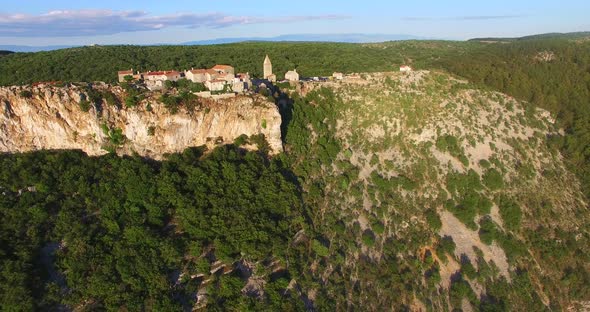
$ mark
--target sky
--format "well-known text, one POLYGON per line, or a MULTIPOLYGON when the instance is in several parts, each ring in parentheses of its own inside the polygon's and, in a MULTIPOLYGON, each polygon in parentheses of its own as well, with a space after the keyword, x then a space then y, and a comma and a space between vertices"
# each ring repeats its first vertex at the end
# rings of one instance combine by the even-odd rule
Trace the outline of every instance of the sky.
POLYGON ((409 0, 405 1, 389 0, 313 0, 277 1, 213 0, 134 1, 112 0, 89 1, 85 0, 0 0, 0 45, 33 45, 139 44, 176 43, 220 38, 251 37, 271 37, 290 34, 402 34, 430 38, 461 40, 470 38, 499 36, 512 37, 551 32, 590 31, 590 0, 510 0, 479 1, 475 0, 409 0))

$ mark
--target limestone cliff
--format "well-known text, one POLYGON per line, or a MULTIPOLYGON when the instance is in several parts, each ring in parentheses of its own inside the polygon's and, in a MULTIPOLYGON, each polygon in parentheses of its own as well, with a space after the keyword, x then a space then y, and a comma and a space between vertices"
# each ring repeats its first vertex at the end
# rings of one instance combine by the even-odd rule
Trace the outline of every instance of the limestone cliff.
MULTIPOLYGON (((116 146, 117 154, 136 154, 160 160, 164 154, 178 152, 188 147, 206 145, 210 147, 221 144, 231 143, 242 134, 249 136, 263 134, 270 146, 271 153, 275 154, 282 151, 282 146, 280 129, 281 117, 275 105, 259 95, 238 96, 233 98, 214 101, 202 99, 197 107, 190 112, 181 107, 177 113, 171 114, 165 106, 159 102, 159 94, 146 94, 144 99, 135 107, 130 108, 108 105, 105 100, 102 105, 90 105, 90 110, 86 112, 82 110, 79 103, 87 97, 86 89, 74 86, 60 87, 42 85, 34 87, 10 87, 0 88, 0 152, 22 152, 46 149, 80 149, 90 155, 100 155, 108 152, 104 148, 113 142, 107 131, 120 129, 125 137, 123 143, 116 146)), ((126 93, 122 88, 101 85, 98 90, 111 93, 122 103, 126 93)))

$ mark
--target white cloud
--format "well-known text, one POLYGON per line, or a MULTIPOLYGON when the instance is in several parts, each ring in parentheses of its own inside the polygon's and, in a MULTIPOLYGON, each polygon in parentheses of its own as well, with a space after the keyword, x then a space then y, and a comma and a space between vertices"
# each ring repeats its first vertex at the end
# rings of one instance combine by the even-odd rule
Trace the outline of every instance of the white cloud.
POLYGON ((291 23, 316 20, 337 19, 344 19, 350 17, 337 15, 299 16, 287 16, 272 18, 249 16, 235 16, 218 13, 197 14, 193 13, 182 13, 170 15, 155 16, 143 11, 82 10, 56 10, 38 15, 14 14, 0 14, 0 37, 65 37, 110 35, 119 33, 156 30, 175 26, 191 28, 207 27, 212 28, 222 28, 236 25, 270 23, 291 23))

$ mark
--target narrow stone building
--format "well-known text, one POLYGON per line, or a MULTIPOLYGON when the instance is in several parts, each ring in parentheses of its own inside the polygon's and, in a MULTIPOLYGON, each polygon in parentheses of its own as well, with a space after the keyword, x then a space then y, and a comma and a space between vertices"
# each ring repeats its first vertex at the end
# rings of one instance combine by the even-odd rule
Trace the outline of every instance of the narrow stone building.
POLYGON ((263 66, 263 78, 268 80, 271 82, 276 82, 276 75, 273 74, 272 65, 271 61, 268 55, 266 55, 263 66))

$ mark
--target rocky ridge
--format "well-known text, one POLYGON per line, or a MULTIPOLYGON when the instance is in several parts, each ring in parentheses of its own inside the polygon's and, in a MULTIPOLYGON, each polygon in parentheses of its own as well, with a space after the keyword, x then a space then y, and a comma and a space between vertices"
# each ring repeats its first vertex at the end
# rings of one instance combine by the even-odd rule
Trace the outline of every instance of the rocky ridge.
MULTIPOLYGON (((89 155, 101 155, 107 153, 107 146, 112 144, 112 137, 119 130, 124 137, 122 142, 115 142, 115 149, 118 154, 125 155, 135 154, 160 160, 165 154, 179 152, 189 147, 205 145, 211 148, 217 145, 232 143, 236 138, 242 135, 252 136, 262 134, 268 142, 271 154, 282 152, 281 131, 280 133, 281 117, 275 104, 258 95, 243 95, 221 100, 200 99, 198 107, 193 110, 188 110, 182 106, 174 115, 159 101, 159 94, 147 93, 142 101, 135 107, 108 105, 104 99, 101 105, 92 104, 86 113, 81 107, 80 102, 88 98, 85 87, 72 86, 60 87, 49 85, 40 85, 29 87, 0 87, 0 152, 25 152, 46 149, 81 149, 89 155)), ((110 92, 122 103, 125 97, 125 92, 121 87, 98 84, 93 88, 110 92)))

